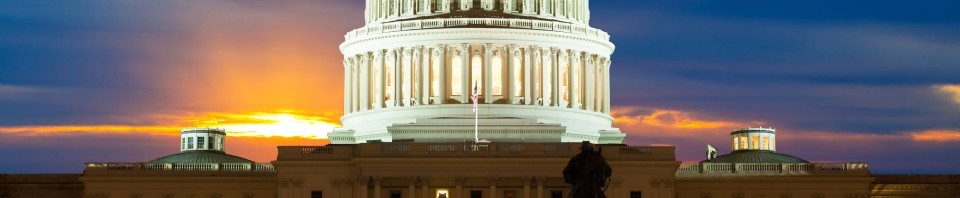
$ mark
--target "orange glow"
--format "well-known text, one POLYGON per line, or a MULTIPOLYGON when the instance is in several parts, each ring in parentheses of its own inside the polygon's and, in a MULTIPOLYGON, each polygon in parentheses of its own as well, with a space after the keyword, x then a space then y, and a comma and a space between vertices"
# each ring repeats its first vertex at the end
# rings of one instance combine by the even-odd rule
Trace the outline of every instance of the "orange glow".
POLYGON ((939 142, 952 141, 960 141, 960 131, 956 130, 928 130, 926 131, 918 132, 910 134, 913 140, 918 141, 935 141, 939 142))
POLYGON ((960 104, 960 85, 949 84, 947 85, 939 85, 934 87, 939 91, 943 93, 949 94, 953 100, 959 104, 960 104))
POLYGON ((316 139, 325 139, 327 132, 338 126, 335 122, 337 114, 317 115, 312 115, 289 111, 279 111, 277 112, 261 112, 241 114, 210 113, 200 116, 158 116, 162 117, 172 117, 176 119, 167 119, 165 124, 144 126, 132 125, 67 125, 45 126, 16 126, 0 127, 0 133, 13 134, 27 136, 38 136, 77 133, 112 134, 138 134, 161 135, 178 135, 180 129, 195 126, 225 128, 230 136, 237 137, 294 137, 316 139), (204 123, 191 126, 187 124, 198 120, 219 120, 223 123, 204 123))
POLYGON ((710 121, 694 119, 689 113, 672 110, 661 110, 657 109, 648 115, 632 115, 629 113, 637 109, 635 108, 613 108, 611 114, 614 118, 614 122, 618 124, 631 125, 645 125, 663 127, 685 129, 709 129, 734 128, 738 126, 738 124, 734 122, 722 121, 710 121))

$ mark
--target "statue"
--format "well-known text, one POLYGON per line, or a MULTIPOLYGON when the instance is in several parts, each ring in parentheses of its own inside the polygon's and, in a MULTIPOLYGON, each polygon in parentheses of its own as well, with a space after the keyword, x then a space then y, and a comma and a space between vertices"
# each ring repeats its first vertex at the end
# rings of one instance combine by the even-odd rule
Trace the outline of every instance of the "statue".
POLYGON ((608 180, 611 175, 612 171, 611 167, 607 164, 604 158, 601 154, 602 149, 594 151, 592 144, 587 141, 583 141, 581 148, 581 152, 572 158, 563 171, 565 182, 571 184, 572 188, 567 198, 605 198, 604 190, 608 180))

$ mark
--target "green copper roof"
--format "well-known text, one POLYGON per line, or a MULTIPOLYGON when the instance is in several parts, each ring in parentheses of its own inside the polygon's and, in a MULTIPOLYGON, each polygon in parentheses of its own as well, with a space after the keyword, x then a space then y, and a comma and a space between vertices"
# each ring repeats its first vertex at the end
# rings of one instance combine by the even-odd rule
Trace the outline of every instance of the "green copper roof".
POLYGON ((158 158, 154 160, 150 161, 150 163, 253 163, 253 161, 240 157, 216 151, 187 151, 179 153, 158 158))
POLYGON ((700 161, 704 163, 809 163, 808 161, 789 155, 777 153, 772 151, 760 150, 741 150, 739 151, 735 151, 729 154, 718 156, 715 159, 700 161))

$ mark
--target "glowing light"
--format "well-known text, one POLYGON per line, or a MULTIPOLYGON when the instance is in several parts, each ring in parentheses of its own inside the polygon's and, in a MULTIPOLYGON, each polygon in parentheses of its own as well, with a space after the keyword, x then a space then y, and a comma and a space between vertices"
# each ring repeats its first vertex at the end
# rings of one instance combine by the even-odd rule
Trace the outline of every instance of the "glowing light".
POLYGON ((40 136, 84 133, 93 134, 137 134, 177 136, 182 128, 195 127, 214 127, 226 129, 229 136, 252 137, 294 137, 316 139, 327 139, 326 133, 338 126, 335 122, 337 115, 332 113, 321 115, 308 115, 290 111, 283 111, 279 112, 264 112, 240 114, 220 113, 208 113, 201 116, 156 116, 159 118, 144 118, 161 120, 161 124, 151 125, 59 125, 37 126, 10 126, 0 127, 0 133, 27 136, 40 136), (201 122, 206 120, 215 120, 219 123, 201 122))
POLYGON ((946 85, 939 85, 934 87, 940 92, 949 94, 953 100, 959 104, 960 104, 960 85, 957 85, 950 84, 946 85))
POLYGON ((956 130, 926 130, 928 131, 923 131, 910 134, 913 140, 918 141, 936 141, 940 142, 951 141, 960 141, 960 131, 956 130))

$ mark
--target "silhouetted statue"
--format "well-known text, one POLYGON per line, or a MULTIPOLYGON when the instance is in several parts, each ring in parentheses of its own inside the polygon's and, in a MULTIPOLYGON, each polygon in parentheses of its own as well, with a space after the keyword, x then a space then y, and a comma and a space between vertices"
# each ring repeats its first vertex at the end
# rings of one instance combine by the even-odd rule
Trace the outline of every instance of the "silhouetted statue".
POLYGON ((590 142, 584 141, 581 147, 581 152, 572 158, 563 171, 565 182, 571 184, 572 188, 567 198, 605 198, 604 187, 607 183, 607 179, 611 176, 612 170, 601 154, 602 148, 595 152, 590 142))

